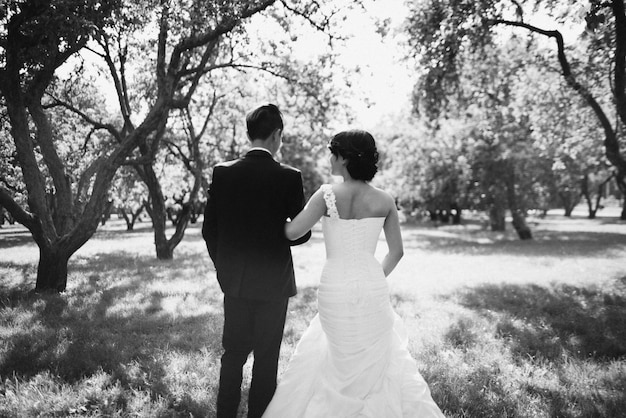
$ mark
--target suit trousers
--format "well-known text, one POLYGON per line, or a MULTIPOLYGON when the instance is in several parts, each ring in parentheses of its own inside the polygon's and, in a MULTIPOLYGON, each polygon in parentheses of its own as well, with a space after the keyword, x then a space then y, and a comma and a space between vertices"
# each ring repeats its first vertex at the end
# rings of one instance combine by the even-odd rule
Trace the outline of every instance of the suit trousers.
POLYGON ((248 418, 260 418, 271 400, 276 388, 279 353, 282 340, 288 303, 288 299, 273 301, 266 301, 224 296, 224 325, 222 342, 224 350, 221 360, 220 380, 217 401, 217 418, 236 418, 241 396, 242 369, 252 351, 254 358, 248 404, 248 418))

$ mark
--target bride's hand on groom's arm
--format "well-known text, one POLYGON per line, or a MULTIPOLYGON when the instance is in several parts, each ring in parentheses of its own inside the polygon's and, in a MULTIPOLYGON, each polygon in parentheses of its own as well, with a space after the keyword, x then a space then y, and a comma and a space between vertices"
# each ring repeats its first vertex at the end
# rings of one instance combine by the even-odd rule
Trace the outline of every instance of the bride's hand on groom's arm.
POLYGON ((292 220, 287 222, 285 225, 285 235, 289 240, 294 241, 302 237, 309 232, 311 229, 324 214, 326 209, 322 191, 318 190, 309 200, 302 211, 292 220))

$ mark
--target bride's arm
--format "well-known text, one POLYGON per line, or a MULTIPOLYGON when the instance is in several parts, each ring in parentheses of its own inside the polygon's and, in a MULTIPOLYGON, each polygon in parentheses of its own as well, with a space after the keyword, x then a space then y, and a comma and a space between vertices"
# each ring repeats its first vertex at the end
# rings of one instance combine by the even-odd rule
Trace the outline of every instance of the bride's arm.
POLYGON ((389 251, 381 263, 384 274, 387 276, 392 272, 404 254, 402 238, 397 209, 395 205, 395 202, 390 195, 390 209, 384 223, 384 232, 389 251))
POLYGON ((313 194, 302 211, 291 221, 286 223, 285 228, 285 235, 290 240, 295 240, 306 234, 325 213, 326 207, 323 197, 323 193, 321 189, 313 194))

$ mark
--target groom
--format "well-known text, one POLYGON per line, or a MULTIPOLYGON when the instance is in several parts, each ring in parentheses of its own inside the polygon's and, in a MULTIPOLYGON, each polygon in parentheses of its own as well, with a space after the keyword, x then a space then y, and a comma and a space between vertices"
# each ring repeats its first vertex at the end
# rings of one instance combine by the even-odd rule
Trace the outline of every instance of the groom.
POLYGON ((292 219, 303 209, 304 199, 301 173, 295 169, 277 162, 273 157, 281 146, 283 127, 282 115, 276 105, 268 104, 251 111, 246 117, 247 133, 252 147, 243 158, 214 166, 202 232, 217 273, 217 278, 224 295, 224 324, 222 341, 224 352, 222 356, 217 406, 217 418, 236 417, 240 399, 243 366, 250 352, 255 353, 248 404, 248 418, 260 418, 275 392, 278 361, 289 297, 296 295, 296 288, 290 246, 306 242, 310 237, 310 232, 297 241, 288 241, 283 232, 287 217, 292 219))

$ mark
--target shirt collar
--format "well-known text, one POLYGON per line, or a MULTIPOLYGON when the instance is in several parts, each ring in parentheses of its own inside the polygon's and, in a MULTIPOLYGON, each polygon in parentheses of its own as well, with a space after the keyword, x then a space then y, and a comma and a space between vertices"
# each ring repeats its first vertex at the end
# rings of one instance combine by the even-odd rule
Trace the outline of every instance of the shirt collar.
POLYGON ((248 150, 248 152, 257 151, 263 151, 267 153, 271 156, 273 157, 271 152, 265 148, 259 147, 253 147, 248 150))

